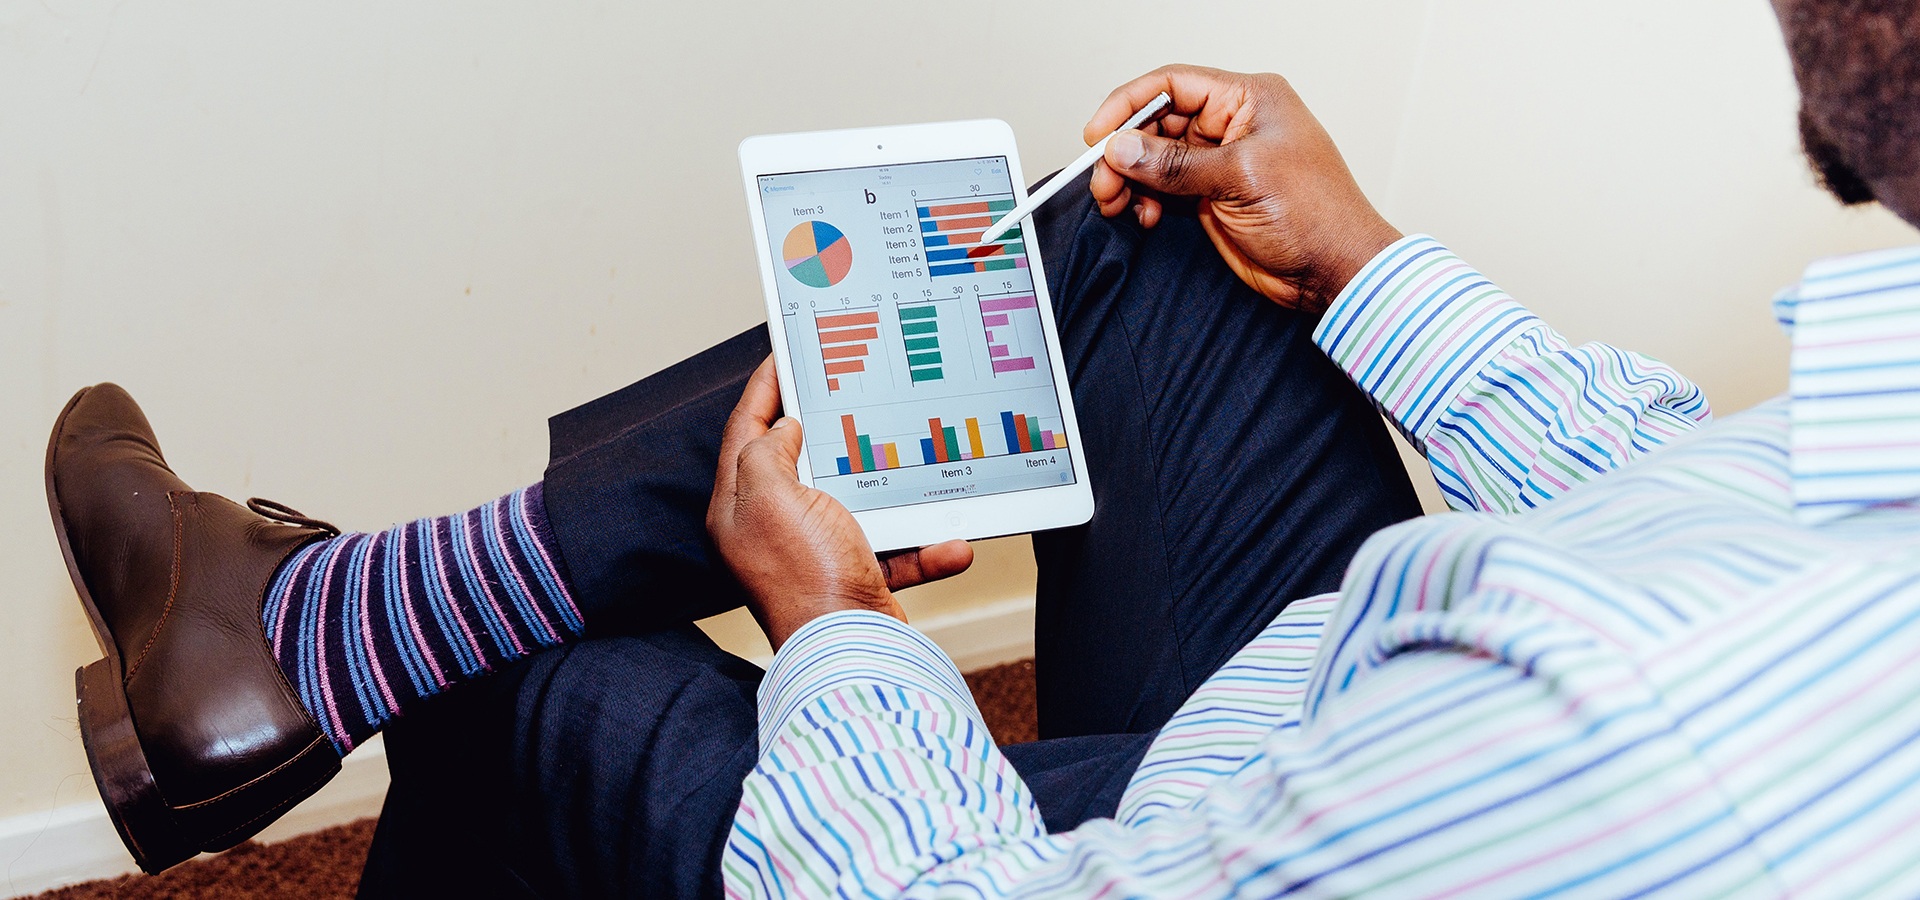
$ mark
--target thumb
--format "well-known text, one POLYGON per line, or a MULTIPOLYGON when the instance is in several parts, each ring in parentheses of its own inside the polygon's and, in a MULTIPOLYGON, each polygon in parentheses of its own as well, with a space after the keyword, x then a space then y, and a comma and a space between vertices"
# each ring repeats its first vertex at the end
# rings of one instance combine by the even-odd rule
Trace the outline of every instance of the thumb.
POLYGON ((764 434, 750 441, 740 454, 740 473, 743 480, 756 480, 771 477, 784 481, 797 481, 796 467, 803 440, 801 424, 795 419, 783 416, 764 434))
POLYGON ((1129 129, 1115 134, 1108 143, 1103 159, 1118 173, 1148 188, 1168 194, 1185 196, 1216 197, 1231 188, 1233 170, 1228 147, 1205 147, 1129 129))

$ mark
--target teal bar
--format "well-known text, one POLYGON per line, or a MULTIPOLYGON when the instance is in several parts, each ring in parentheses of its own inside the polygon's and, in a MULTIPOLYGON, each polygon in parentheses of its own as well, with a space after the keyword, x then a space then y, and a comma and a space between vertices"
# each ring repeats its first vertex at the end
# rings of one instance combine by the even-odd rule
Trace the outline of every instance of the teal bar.
POLYGON ((950 426, 943 428, 944 439, 948 450, 948 460, 953 461, 958 461, 962 458, 955 427, 950 426))
POLYGON ((858 442, 864 471, 871 472, 881 467, 875 465, 874 455, 869 435, 858 435, 858 442))
POLYGON ((905 349, 910 352, 929 350, 938 350, 940 345, 937 337, 920 337, 918 338, 909 338, 904 341, 905 349))
POLYGON ((919 366, 929 364, 937 364, 943 362, 941 353, 937 352, 931 352, 911 353, 907 356, 910 366, 919 366))
POLYGON ((1014 208, 1016 204, 1014 200, 1010 199, 1000 200, 988 201, 988 208, 989 212, 1003 212, 1008 211, 1014 208))
POLYGON ((1011 269, 1015 268, 1020 260, 1013 258, 990 258, 981 261, 981 271, 990 271, 1011 269))
POLYGON ((903 320, 928 319, 937 317, 937 308, 929 305, 918 307, 898 307, 899 317, 903 320))
POLYGON ((943 370, 938 367, 919 369, 910 369, 910 375, 911 381, 916 383, 924 381, 941 380, 943 376, 943 370))
POLYGON ((1037 416, 1030 416, 1026 419, 1032 447, 1035 451, 1043 449, 1043 442, 1041 438, 1041 429, 1039 428, 1037 416))
POLYGON ((905 335, 915 335, 938 334, 938 325, 937 321, 926 320, 928 321, 902 322, 902 330, 905 335))

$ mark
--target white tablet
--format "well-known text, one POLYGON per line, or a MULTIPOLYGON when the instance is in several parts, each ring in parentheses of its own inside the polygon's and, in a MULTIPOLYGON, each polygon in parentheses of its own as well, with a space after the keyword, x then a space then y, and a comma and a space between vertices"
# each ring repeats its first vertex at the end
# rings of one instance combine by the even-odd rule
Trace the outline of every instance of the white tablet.
POLYGON ((1012 133, 1005 122, 988 120, 751 137, 740 151, 784 406, 805 428, 800 479, 836 497, 852 511, 876 551, 1075 525, 1090 519, 1093 503, 1038 246, 1018 227, 994 243, 980 243, 981 231, 1026 196, 1012 133))

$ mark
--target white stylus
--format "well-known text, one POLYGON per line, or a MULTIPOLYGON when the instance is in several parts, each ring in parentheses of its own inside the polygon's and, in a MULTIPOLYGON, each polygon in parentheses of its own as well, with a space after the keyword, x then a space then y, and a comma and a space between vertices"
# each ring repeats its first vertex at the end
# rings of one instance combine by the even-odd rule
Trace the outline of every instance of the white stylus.
POLYGON ((1062 188, 1101 159, 1107 145, 1116 133, 1137 128, 1169 104, 1172 100, 1166 92, 1162 92, 1113 132, 1090 147, 1078 158, 1033 192, 1027 199, 998 220, 981 234, 979 242, 983 244, 997 240, 1016 225, 1031 215, 1062 188))

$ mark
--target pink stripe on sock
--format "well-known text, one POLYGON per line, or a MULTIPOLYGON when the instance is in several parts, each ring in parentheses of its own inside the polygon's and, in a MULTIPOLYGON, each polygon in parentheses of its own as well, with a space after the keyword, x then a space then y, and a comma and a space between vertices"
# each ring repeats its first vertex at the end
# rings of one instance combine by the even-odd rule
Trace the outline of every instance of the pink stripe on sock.
POLYGON ((484 526, 485 516, 483 511, 489 507, 483 507, 467 514, 477 517, 474 523, 469 523, 466 515, 462 516, 461 536, 465 543, 475 570, 476 581, 480 586, 483 597, 501 621, 507 638, 513 645, 516 655, 525 655, 526 650, 512 626, 512 619, 501 606, 488 582, 484 568, 486 558, 480 553, 473 540, 474 533, 484 526))
POLYGON ((327 643, 325 634, 327 622, 326 611, 335 567, 343 554, 336 550, 330 555, 319 591, 320 597, 315 620, 315 635, 319 643, 314 649, 317 662, 323 704, 332 727, 332 738, 344 748, 349 750, 354 746, 352 738, 339 714, 338 705, 332 690, 333 681, 329 674, 325 649, 327 643))
POLYGON ((534 526, 531 516, 526 513, 526 495, 524 491, 519 494, 521 511, 520 516, 525 523, 529 538, 542 563, 552 578, 553 583, 558 587, 561 595, 559 599, 566 603, 576 621, 583 621, 583 617, 571 595, 567 585, 552 557, 539 536, 538 530, 534 526))
MULTIPOLYGON (((385 533, 372 536, 367 552, 364 556, 360 585, 360 628, 362 642, 370 669, 390 714, 398 711, 399 705, 386 679, 375 649, 370 599, 374 583, 372 573, 373 563, 381 547, 385 533)), ((368 715, 369 721, 375 717, 368 715)))
POLYGON ((417 649, 421 652, 433 676, 436 689, 445 687, 448 682, 437 660, 433 645, 428 642, 421 630, 412 599, 407 569, 407 538, 409 529, 405 526, 399 526, 392 530, 396 533, 396 553, 399 559, 398 570, 401 588, 401 605, 405 613, 407 624, 417 649))
POLYGON ((496 510, 493 529, 500 542, 502 553, 508 569, 532 610, 541 627, 545 631, 547 642, 558 642, 561 638, 546 616, 538 595, 529 589, 526 578, 515 563, 514 554, 510 548, 519 543, 512 533, 513 527, 509 517, 513 515, 512 504, 507 496, 495 502, 496 510))
POLYGON ((277 611, 271 642, 277 658, 284 646, 285 627, 294 592, 298 589, 304 580, 301 574, 302 567, 306 567, 310 573, 312 562, 326 543, 323 541, 310 544, 299 551, 299 556, 293 560, 294 569, 287 580, 285 592, 279 596, 280 605, 277 611))
MULTIPOLYGON (((449 607, 462 635, 466 641, 476 660, 484 661, 486 656, 468 622, 460 604, 454 599, 457 595, 452 590, 445 561, 441 556, 437 520, 428 520, 429 538, 427 551, 431 556, 431 562, 449 607)), ((448 536, 450 551, 452 536, 450 530, 448 536)))

